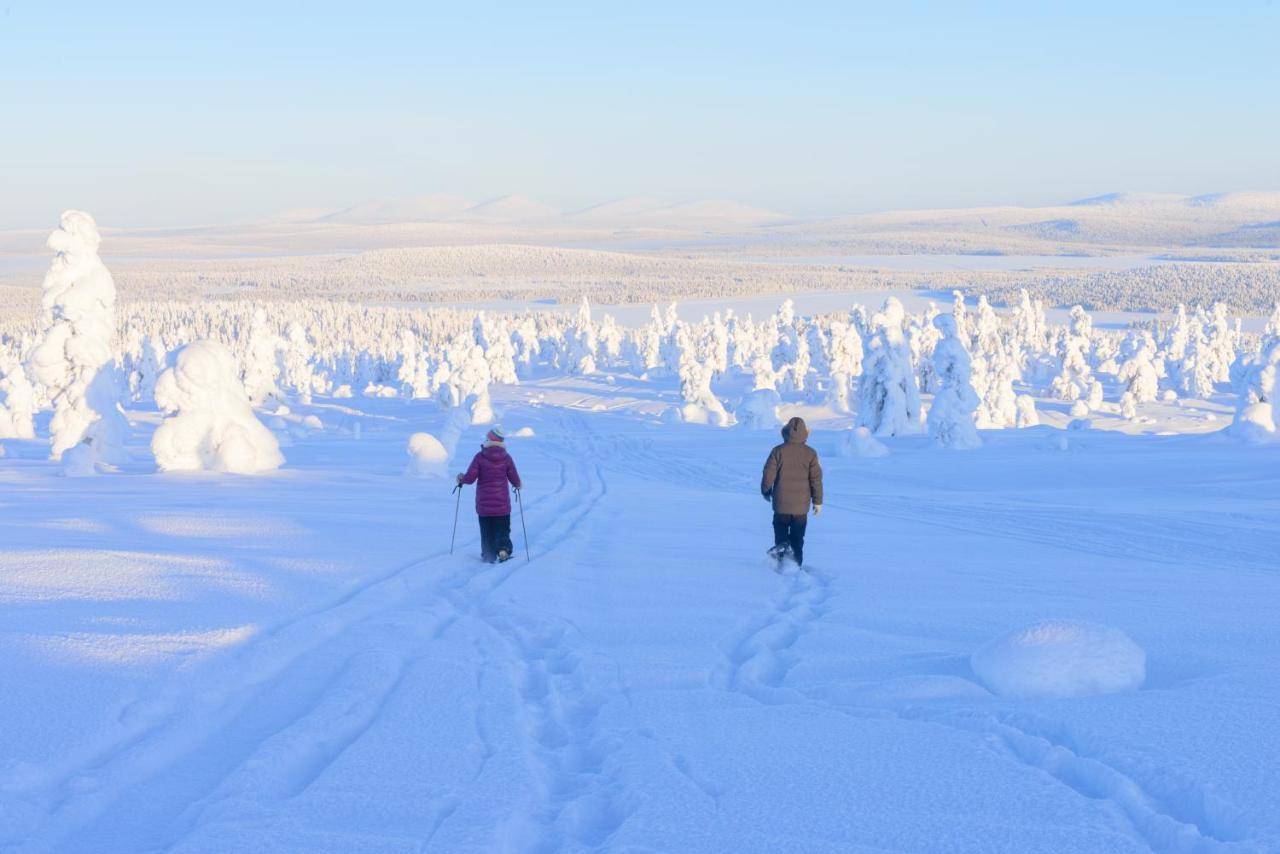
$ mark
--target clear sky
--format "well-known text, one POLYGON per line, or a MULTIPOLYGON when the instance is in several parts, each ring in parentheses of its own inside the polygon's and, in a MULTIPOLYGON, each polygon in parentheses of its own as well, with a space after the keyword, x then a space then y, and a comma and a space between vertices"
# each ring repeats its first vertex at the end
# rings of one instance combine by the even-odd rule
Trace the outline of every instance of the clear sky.
POLYGON ((443 192, 479 199, 515 192, 567 209, 634 194, 678 200, 726 198, 799 215, 926 207, 1048 203, 1123 189, 1191 193, 1280 187, 1280 4, 1274 0, 1206 2, 809 3, 521 2, 51 2, 0 0, 0 227, 49 226, 68 205, 91 209, 103 224, 166 225, 240 221, 295 207, 338 207, 369 199, 443 192))

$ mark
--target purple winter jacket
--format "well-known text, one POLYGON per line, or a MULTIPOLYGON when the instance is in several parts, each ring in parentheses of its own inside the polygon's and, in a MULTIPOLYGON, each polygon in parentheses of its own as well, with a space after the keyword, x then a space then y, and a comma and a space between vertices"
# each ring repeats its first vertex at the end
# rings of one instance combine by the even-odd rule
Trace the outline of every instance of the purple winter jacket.
POLYGON ((479 516, 502 516, 511 514, 511 502, 507 484, 521 489, 522 484, 513 460, 502 446, 485 446, 476 454, 463 478, 464 484, 478 483, 476 491, 476 508, 479 516))

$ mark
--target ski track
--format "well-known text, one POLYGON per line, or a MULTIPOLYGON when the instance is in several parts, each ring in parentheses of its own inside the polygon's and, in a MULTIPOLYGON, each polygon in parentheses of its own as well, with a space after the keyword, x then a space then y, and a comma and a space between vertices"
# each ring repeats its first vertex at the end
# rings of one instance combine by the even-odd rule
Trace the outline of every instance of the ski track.
MULTIPOLYGON (((580 414, 564 413, 559 427, 565 446, 544 448, 559 467, 557 487, 524 508, 536 521, 532 565, 520 558, 482 568, 460 560, 429 584, 422 570, 449 560, 443 552, 405 563, 270 628, 247 646, 210 665, 222 679, 195 689, 183 677, 121 710, 122 735, 58 769, 38 791, 47 820, 14 851, 51 851, 87 832, 136 788, 172 781, 169 772, 194 755, 204 773, 165 790, 153 831, 130 850, 164 850, 201 831, 263 812, 262 804, 302 795, 367 731, 403 684, 403 676, 434 639, 465 626, 479 655, 476 685, 481 704, 496 677, 508 678, 518 701, 523 758, 537 783, 496 832, 495 848, 512 851, 548 852, 605 847, 638 805, 622 774, 619 751, 635 735, 664 753, 666 762, 718 808, 722 790, 695 774, 687 757, 664 750, 656 733, 607 727, 602 720, 612 698, 627 695, 618 666, 601 666, 570 621, 527 612, 493 595, 522 567, 533 568, 568 542, 609 491, 599 458, 636 477, 666 479, 677 465, 708 486, 738 489, 745 477, 655 449, 652 440, 621 435, 599 436, 580 414), (429 619, 404 609, 427 606, 429 619)), ((787 678, 799 660, 796 645, 830 609, 834 580, 822 572, 785 573, 770 607, 722 644, 723 658, 710 674, 711 685, 767 704, 800 703, 858 717, 893 715, 900 720, 947 727, 982 738, 1009 760, 1045 774, 1079 796, 1106 803, 1151 850, 1180 852, 1265 851, 1265 846, 1250 838, 1249 820, 1202 786, 1131 757, 1088 749, 1059 726, 1030 716, 888 702, 858 704, 817 697, 814 686, 796 686, 787 678)), ((1167 522, 1140 514, 1089 512, 1082 518, 1049 508, 929 503, 878 496, 845 510, 1122 558, 1166 562, 1170 536, 1204 553, 1204 540, 1179 536, 1167 522)), ((1212 560, 1256 567, 1276 537, 1213 538, 1212 560)), ((426 852, 462 803, 455 793, 442 793, 423 807, 428 820, 419 851, 426 852)), ((498 751, 480 707, 475 714, 477 781, 498 751)), ((1200 538, 1225 526, 1187 521, 1200 538)), ((1184 551, 1188 562, 1211 557, 1184 551)))
POLYGON ((1124 770, 1133 764, 1104 754, 1087 752, 1058 726, 1023 715, 1019 723, 1013 715, 981 712, 938 711, 923 707, 909 707, 895 711, 899 719, 942 725, 981 736, 1010 759, 1041 772, 1085 798, 1110 804, 1132 829, 1136 839, 1157 852, 1265 852, 1268 847, 1251 839, 1245 817, 1197 784, 1155 767, 1124 770))
MULTIPOLYGON (((882 717, 887 713, 903 721, 942 725, 984 738, 1010 760, 1042 772, 1082 797, 1107 803, 1131 830, 1135 840, 1157 852, 1264 852, 1267 847, 1251 839, 1245 817, 1201 786, 1156 767, 1125 770, 1132 762, 1123 763, 1102 753, 1090 753, 1052 724, 979 711, 937 711, 930 707, 888 703, 850 704, 819 697, 810 686, 792 686, 786 677, 798 662, 796 644, 829 609, 828 601, 834 595, 830 576, 798 570, 784 576, 785 580, 770 609, 723 645, 724 660, 712 676, 712 684, 765 704, 800 703, 863 718, 882 717)), ((1069 536, 1056 536, 1028 525, 998 531, 1003 536, 1024 536, 1031 532, 1049 534, 1036 540, 1063 546, 1076 544, 1069 536)), ((962 528, 972 531, 976 526, 970 514, 962 528)), ((957 528, 964 511, 953 510, 957 528)))
POLYGON ((1132 831, 1135 839, 1156 852, 1265 852, 1267 847, 1251 839, 1243 816, 1196 783, 1180 779, 1163 769, 1122 770, 1122 763, 1101 753, 1089 753, 1051 724, 979 711, 937 711, 930 707, 887 703, 849 704, 818 696, 812 687, 789 685, 786 678, 798 661, 795 645, 829 609, 827 602, 833 595, 829 576, 799 570, 789 575, 770 609, 724 645, 724 660, 711 682, 724 690, 742 694, 764 704, 798 703, 863 718, 879 718, 889 714, 903 721, 945 726, 982 737, 1012 761, 1040 771, 1084 798, 1106 802, 1132 831))
MULTIPOLYGON (((177 676, 153 696, 134 701, 119 714, 126 733, 56 771, 34 796, 43 800, 44 822, 18 842, 17 851, 52 851, 93 826, 119 801, 137 787, 153 784, 197 752, 215 757, 203 767, 219 770, 220 776, 186 781, 185 801, 169 788, 165 800, 180 802, 157 823, 156 838, 131 847, 138 850, 172 846, 208 823, 255 802, 248 792, 281 799, 301 792, 366 731, 398 687, 405 668, 427 641, 440 636, 493 592, 524 563, 516 560, 477 572, 472 563, 459 561, 435 584, 426 583, 427 599, 438 601, 428 625, 406 649, 406 640, 386 637, 386 631, 418 618, 396 617, 395 610, 420 598, 426 568, 451 558, 447 551, 406 563, 362 583, 325 604, 304 611, 271 627, 248 646, 206 665, 220 677, 193 689, 187 686, 190 677, 177 676), (370 674, 396 674, 380 684, 343 667, 305 667, 315 658, 370 664, 383 649, 396 650, 393 665, 370 667, 370 674), (265 700, 290 673, 327 674, 301 683, 296 699, 283 710, 263 715, 265 700), (372 628, 382 628, 384 637, 363 641, 358 652, 342 654, 354 638, 372 628)), ((557 489, 526 505, 528 514, 541 516, 550 501, 557 520, 545 526, 552 533, 568 517, 571 528, 581 521, 567 510, 574 505, 589 513, 591 502, 562 497, 583 494, 559 456, 557 489)), ((440 809, 430 835, 436 833, 454 809, 440 809)), ((603 495, 603 479, 593 471, 603 495)))
MULTIPOLYGON (((501 584, 500 580, 481 596, 460 604, 472 604, 474 615, 507 647, 507 664, 520 701, 525 759, 539 784, 498 830, 494 845, 500 850, 526 852, 557 852, 568 846, 594 848, 604 845, 623 824, 634 807, 614 755, 627 735, 600 726, 601 711, 611 698, 621 693, 614 668, 588 668, 577 628, 562 618, 520 614, 514 607, 494 604, 488 595, 501 584), (591 675, 605 684, 592 686, 591 675)), ((548 544, 534 561, 554 553, 581 525, 608 493, 601 466, 586 461, 599 458, 595 435, 584 418, 562 419, 560 435, 572 438, 563 451, 581 487, 567 494, 578 496, 561 507, 545 536, 548 544)))

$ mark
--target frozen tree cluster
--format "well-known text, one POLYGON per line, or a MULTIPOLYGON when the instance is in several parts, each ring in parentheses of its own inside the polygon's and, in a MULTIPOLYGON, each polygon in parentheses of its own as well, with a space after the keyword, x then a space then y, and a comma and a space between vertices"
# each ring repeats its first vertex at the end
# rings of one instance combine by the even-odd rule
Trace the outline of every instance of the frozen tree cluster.
MULTIPOLYGON (((1245 334, 1225 303, 1178 308, 1171 319, 1121 330, 1097 328, 1084 306, 1073 306, 1063 324, 1049 323, 1044 304, 1024 288, 1006 309, 957 293, 945 312, 933 304, 911 313, 894 297, 872 310, 856 304, 847 311, 805 316, 787 299, 759 318, 727 308, 696 319, 683 318, 674 303, 653 306, 647 323, 627 329, 580 298, 567 310, 544 308, 514 312, 379 306, 336 300, 261 301, 236 298, 192 302, 139 300, 117 304, 112 279, 98 257, 98 232, 87 214, 68 212, 50 242, 56 253, 39 318, 0 320, 0 439, 45 438, 39 413, 52 411, 46 433, 55 457, 73 452, 67 470, 102 471, 117 459, 130 430, 122 410, 155 405, 168 416, 151 446, 163 470, 268 471, 281 464, 279 442, 313 429, 287 410, 319 398, 373 397, 421 402, 446 414, 436 443, 450 456, 464 430, 498 420, 494 387, 553 377, 578 377, 583 382, 613 382, 622 375, 665 386, 679 397, 664 418, 711 427, 775 431, 789 406, 821 407, 850 419, 857 434, 844 443, 857 456, 879 455, 883 438, 927 434, 947 448, 978 447, 981 431, 1035 427, 1050 409, 1062 420, 1113 417, 1140 423, 1151 408, 1181 399, 1236 395, 1238 433, 1270 438, 1277 428, 1275 375, 1280 356, 1280 313, 1262 336, 1245 334)), ((440 453, 424 439, 419 442, 424 464, 440 453)))

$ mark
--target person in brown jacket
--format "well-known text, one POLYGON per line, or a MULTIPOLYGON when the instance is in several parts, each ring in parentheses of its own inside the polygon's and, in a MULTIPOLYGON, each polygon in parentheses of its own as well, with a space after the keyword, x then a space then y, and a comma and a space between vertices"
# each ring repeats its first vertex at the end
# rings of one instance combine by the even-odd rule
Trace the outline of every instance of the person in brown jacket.
POLYGON ((799 566, 803 564, 803 549, 807 518, 811 501, 815 517, 821 512, 823 497, 822 471, 816 451, 807 445, 808 431, 803 419, 794 416, 782 429, 783 442, 772 449, 765 463, 761 485, 761 491, 766 500, 770 500, 774 511, 773 522, 775 545, 768 553, 780 562, 788 556, 799 566))

